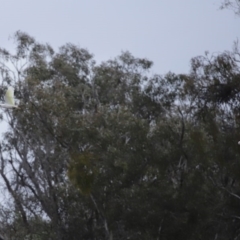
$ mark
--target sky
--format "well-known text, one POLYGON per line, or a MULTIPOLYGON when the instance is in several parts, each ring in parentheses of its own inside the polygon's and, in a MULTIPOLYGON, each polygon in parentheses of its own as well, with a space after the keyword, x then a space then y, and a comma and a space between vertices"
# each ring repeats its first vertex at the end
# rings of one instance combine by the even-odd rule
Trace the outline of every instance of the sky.
POLYGON ((155 63, 151 72, 161 74, 165 74, 169 71, 176 73, 188 73, 190 68, 190 58, 200 55, 203 55, 206 50, 212 53, 219 53, 227 50, 231 50, 234 41, 240 38, 240 17, 235 16, 231 10, 219 10, 221 0, 171 0, 95 0, 43 0, 39 1, 25 0, 18 1, 14 0, 8 0, 1 4, 0 26, 1 32, 1 39, 0 46, 9 50, 13 50, 14 46, 12 42, 9 38, 18 30, 24 31, 42 43, 48 43, 56 49, 62 45, 70 42, 79 46, 87 49, 93 54, 97 63, 111 59, 121 54, 122 51, 129 51, 136 57, 147 58, 155 63))

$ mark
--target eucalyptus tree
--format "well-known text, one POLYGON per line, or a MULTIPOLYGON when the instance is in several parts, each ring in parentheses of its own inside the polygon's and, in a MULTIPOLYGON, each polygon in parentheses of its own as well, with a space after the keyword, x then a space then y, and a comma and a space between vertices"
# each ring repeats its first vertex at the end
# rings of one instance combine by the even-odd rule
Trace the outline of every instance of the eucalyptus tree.
MULTIPOLYGON (((10 125, 1 142, 1 162, 0 173, 6 195, 0 210, 0 234, 9 239, 224 239, 228 236, 236 238, 239 233, 238 215, 239 193, 238 161, 240 150, 238 144, 239 138, 238 129, 239 75, 238 50, 211 57, 203 56, 192 59, 190 73, 177 75, 171 72, 163 76, 150 74, 149 70, 153 64, 150 60, 133 57, 128 51, 113 59, 96 65, 92 55, 86 50, 71 44, 64 45, 56 52, 49 44, 40 44, 22 31, 15 34, 16 53, 12 54, 4 49, 0 49, 1 60, 0 65, 2 85, 15 85, 16 97, 19 101, 19 109, 5 110, 2 116, 10 125)), ((5 94, 2 88, 0 94, 5 94)))
MULTIPOLYGON (((16 53, 12 54, 1 48, 1 71, 3 84, 15 84, 16 96, 20 100, 19 109, 4 112, 9 125, 9 130, 4 136, 1 145, 1 176, 8 192, 8 199, 10 216, 7 220, 9 226, 8 233, 14 239, 24 239, 18 230, 18 226, 24 229, 25 236, 43 235, 47 239, 80 239, 74 231, 86 232, 80 220, 87 216, 83 207, 83 202, 77 191, 72 190, 66 175, 70 145, 69 140, 71 136, 70 124, 77 119, 73 115, 82 109, 78 106, 85 95, 81 93, 89 88, 87 82, 84 86, 83 83, 88 81, 87 77, 90 67, 93 63, 91 54, 70 44, 63 46, 57 55, 49 45, 42 45, 26 34, 21 32, 16 32, 15 39, 17 44, 16 53), (77 222, 74 216, 69 218, 71 214, 81 216, 77 222), (63 137, 64 131, 70 134, 63 137), (43 230, 40 226, 46 226, 43 230)), ((3 217, 2 221, 7 222, 3 217)))

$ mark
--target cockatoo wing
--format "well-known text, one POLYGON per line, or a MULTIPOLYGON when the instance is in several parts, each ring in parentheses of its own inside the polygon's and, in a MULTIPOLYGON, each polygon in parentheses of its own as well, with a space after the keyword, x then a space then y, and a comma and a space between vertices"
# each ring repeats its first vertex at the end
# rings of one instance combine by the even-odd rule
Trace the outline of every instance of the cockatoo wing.
POLYGON ((13 87, 8 87, 8 88, 5 95, 5 103, 10 105, 14 105, 15 104, 14 97, 14 91, 13 87))

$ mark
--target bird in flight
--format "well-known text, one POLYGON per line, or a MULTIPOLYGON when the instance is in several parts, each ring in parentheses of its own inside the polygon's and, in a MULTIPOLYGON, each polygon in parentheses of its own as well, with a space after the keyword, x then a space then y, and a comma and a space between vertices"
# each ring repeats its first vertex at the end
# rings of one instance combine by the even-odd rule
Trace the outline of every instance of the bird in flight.
POLYGON ((17 107, 19 106, 15 105, 14 94, 14 88, 10 86, 7 90, 4 98, 5 99, 5 103, 4 104, 0 104, 0 107, 7 108, 19 108, 17 107))

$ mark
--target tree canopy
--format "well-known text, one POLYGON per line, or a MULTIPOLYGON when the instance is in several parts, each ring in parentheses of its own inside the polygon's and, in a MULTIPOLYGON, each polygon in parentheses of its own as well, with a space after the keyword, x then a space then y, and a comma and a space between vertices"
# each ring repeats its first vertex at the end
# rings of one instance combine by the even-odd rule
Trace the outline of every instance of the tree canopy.
POLYGON ((0 235, 5 239, 61 240, 70 239, 99 239, 159 239, 173 240, 188 239, 239 239, 240 233, 240 147, 237 143, 240 139, 240 113, 239 109, 240 85, 240 53, 236 44, 233 51, 211 56, 207 54, 192 59, 189 74, 175 74, 171 72, 165 75, 150 74, 149 70, 153 63, 147 59, 134 57, 130 52, 123 52, 120 56, 97 65, 90 51, 69 43, 61 47, 56 51, 48 44, 41 44, 27 34, 19 31, 15 34, 16 52, 12 53, 0 48, 0 69, 2 86, 0 96, 4 95, 5 87, 11 85, 15 87, 15 94, 19 102, 19 109, 4 110, 1 119, 7 121, 9 128, 2 138, 0 146, 0 169, 1 183, 4 189, 0 207, 0 235))
POLYGON ((240 16, 240 0, 223 0, 221 5, 221 9, 227 9, 225 8, 233 10, 235 14, 240 16))

